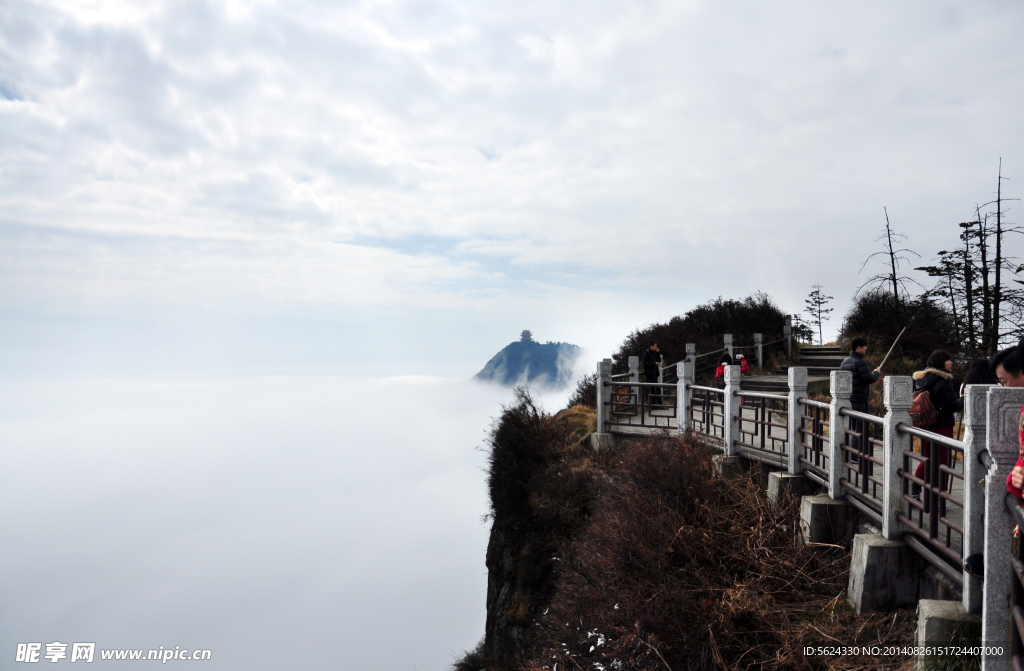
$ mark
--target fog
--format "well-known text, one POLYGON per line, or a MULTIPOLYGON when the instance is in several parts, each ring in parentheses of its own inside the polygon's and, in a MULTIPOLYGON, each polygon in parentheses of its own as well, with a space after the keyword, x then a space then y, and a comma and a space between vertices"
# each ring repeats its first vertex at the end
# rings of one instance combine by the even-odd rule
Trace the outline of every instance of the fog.
MULTIPOLYGON (((205 669, 443 669, 482 637, 486 594, 485 552, 488 532, 484 443, 488 426, 511 396, 510 389, 438 378, 349 379, 333 377, 196 378, 188 379, 59 380, 0 383, 0 424, 4 446, 0 471, 0 522, 5 542, 0 553, 0 570, 5 576, 0 623, 0 650, 7 659, 21 642, 74 642, 96 642, 96 668, 130 668, 142 662, 100 661, 100 649, 211 649, 205 669)), ((567 394, 543 396, 546 406, 556 409, 567 394)))

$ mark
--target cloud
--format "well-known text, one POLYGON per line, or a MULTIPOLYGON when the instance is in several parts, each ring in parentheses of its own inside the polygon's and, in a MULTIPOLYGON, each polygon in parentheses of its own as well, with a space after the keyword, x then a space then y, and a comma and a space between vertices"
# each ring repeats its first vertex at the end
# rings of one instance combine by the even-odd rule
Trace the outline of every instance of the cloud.
POLYGON ((838 296, 859 284, 855 268, 869 253, 883 204, 924 255, 955 242, 954 224, 992 189, 995 161, 1019 143, 1022 94, 1015 84, 1024 57, 1015 46, 1021 8, 920 3, 837 8, 794 3, 759 7, 728 3, 602 3, 589 12, 542 2, 495 8, 458 2, 361 4, 189 1, 130 6, 100 1, 74 6, 12 2, 0 19, 0 234, 11 265, 6 271, 4 302, 104 300, 129 294, 175 305, 209 306, 211 295, 271 305, 319 301, 333 310, 355 310, 359 305, 460 304, 468 311, 482 292, 513 306, 509 285, 537 296, 609 285, 656 293, 671 285, 691 304, 719 294, 765 290, 798 307, 809 285, 820 280, 838 296), (416 250, 415 240, 447 240, 443 250, 416 250), (849 263, 831 260, 839 238, 849 263))
POLYGON ((482 632, 486 594, 485 552, 488 528, 479 522, 487 507, 481 444, 488 421, 510 392, 465 382, 345 379, 248 377, 231 380, 65 381, 0 386, 4 407, 19 409, 4 419, 5 504, 0 526, 14 541, 0 553, 0 567, 18 578, 0 615, 0 644, 12 649, 18 641, 95 641, 98 648, 205 648, 213 651, 210 669, 314 668, 335 657, 357 668, 445 668, 453 651, 473 647, 482 632), (406 407, 402 422, 388 420, 394 403, 406 407))

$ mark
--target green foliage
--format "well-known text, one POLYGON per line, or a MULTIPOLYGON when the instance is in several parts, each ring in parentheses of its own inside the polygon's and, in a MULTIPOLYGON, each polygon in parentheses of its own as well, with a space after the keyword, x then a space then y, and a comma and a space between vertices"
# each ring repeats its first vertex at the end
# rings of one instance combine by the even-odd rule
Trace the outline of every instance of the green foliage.
MULTIPOLYGON (((953 335, 955 331, 952 317, 947 309, 926 296, 901 300, 898 309, 891 292, 884 289, 877 289, 861 293, 855 300, 845 318, 841 338, 845 341, 857 336, 865 337, 869 342, 869 350, 881 359, 904 327, 908 327, 893 356, 925 360, 934 349, 957 351, 957 343, 953 335)), ((888 373, 894 370, 887 365, 888 373)))
POLYGON ((828 316, 834 309, 825 307, 834 297, 824 295, 822 291, 822 285, 816 283, 805 302, 806 306, 805 311, 810 317, 809 324, 818 328, 819 344, 823 344, 822 329, 823 322, 829 320, 828 316))
POLYGON ((567 407, 581 406, 596 409, 597 401, 597 375, 595 373, 581 377, 577 382, 577 387, 569 398, 567 407))
POLYGON ((719 298, 693 308, 683 315, 674 317, 667 323, 655 324, 635 331, 627 337, 613 357, 613 369, 616 374, 628 370, 628 357, 642 355, 651 340, 657 341, 666 363, 671 363, 685 358, 685 344, 696 343, 698 353, 721 349, 723 345, 723 334, 730 333, 734 335, 734 346, 753 345, 753 333, 761 332, 766 343, 782 338, 787 313, 783 312, 766 293, 758 292, 741 300, 719 298))
POLYGON ((492 430, 489 440, 490 446, 488 483, 492 512, 494 516, 522 517, 528 514, 529 484, 531 479, 542 470, 553 455, 550 445, 555 439, 550 424, 544 421, 544 417, 529 392, 524 387, 516 387, 515 392, 515 401, 504 409, 492 430))

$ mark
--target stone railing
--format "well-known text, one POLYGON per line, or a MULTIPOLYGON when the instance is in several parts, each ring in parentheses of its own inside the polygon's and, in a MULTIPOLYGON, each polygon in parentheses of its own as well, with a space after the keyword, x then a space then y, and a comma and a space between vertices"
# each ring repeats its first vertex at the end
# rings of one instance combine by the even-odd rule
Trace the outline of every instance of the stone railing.
MULTIPOLYGON (((725 458, 743 457, 760 461, 790 477, 807 479, 806 492, 818 485, 828 505, 849 505, 861 521, 878 530, 875 534, 852 534, 854 560, 847 598, 858 611, 917 603, 917 578, 897 570, 881 570, 878 566, 908 566, 917 557, 943 574, 961 593, 961 616, 980 620, 982 639, 989 652, 1002 649, 1003 657, 992 653, 981 658, 984 669, 1006 668, 1012 617, 1007 603, 1013 583, 1020 584, 1009 555, 1015 520, 1006 504, 1006 480, 1018 457, 1018 430, 1024 390, 981 385, 966 387, 962 441, 941 437, 913 427, 909 411, 912 402, 913 378, 903 376, 886 376, 883 390, 884 418, 851 410, 852 375, 846 371, 831 371, 829 403, 807 399, 807 368, 789 368, 789 394, 766 394, 740 390, 740 366, 727 366, 724 390, 694 384, 694 361, 680 361, 681 374, 675 385, 652 385, 664 399, 672 396, 660 390, 675 386, 672 413, 675 425, 661 424, 659 430, 692 431, 720 447, 725 458), (915 438, 930 443, 930 458, 915 449, 915 438)), ((599 392, 598 415, 599 431, 610 430, 611 391, 610 359, 598 364, 599 392)))

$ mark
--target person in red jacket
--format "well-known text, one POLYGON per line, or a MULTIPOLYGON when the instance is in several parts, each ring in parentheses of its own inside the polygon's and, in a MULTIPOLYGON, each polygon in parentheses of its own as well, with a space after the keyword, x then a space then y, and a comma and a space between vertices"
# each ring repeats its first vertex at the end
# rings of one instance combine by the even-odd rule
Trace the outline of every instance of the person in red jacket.
MULTIPOLYGON (((1008 387, 1024 387, 1024 372, 1021 364, 1022 360, 1021 353, 1024 349, 1024 339, 1017 345, 1019 346, 1001 351, 994 356, 991 365, 1001 386, 1008 387)), ((1018 426, 1020 452, 1015 466, 1007 478, 1007 489, 1021 501, 1024 488, 1024 407, 1022 410, 1018 426)))
MULTIPOLYGON (((722 355, 715 373, 715 380, 717 388, 724 388, 725 384, 725 367, 729 365, 734 365, 734 361, 727 351, 722 355)), ((741 376, 749 372, 749 365, 743 354, 737 354, 736 359, 736 365, 741 365, 741 376)))

